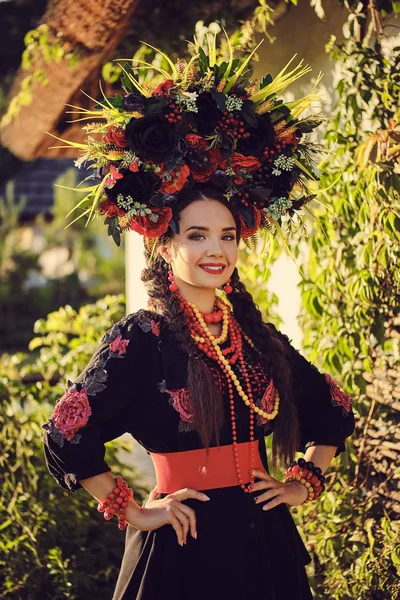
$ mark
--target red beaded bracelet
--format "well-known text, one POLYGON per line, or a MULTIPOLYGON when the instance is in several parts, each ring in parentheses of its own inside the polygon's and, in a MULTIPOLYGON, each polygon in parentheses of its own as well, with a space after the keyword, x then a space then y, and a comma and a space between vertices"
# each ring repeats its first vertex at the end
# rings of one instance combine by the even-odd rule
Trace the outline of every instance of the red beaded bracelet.
POLYGON ((304 485, 307 489, 308 494, 306 498, 303 502, 304 503, 316 500, 325 489, 324 483, 325 479, 320 468, 316 467, 312 461, 306 461, 302 458, 301 458, 293 462, 285 472, 285 477, 286 475, 285 483, 292 481, 298 481, 304 485))
POLYGON ((127 523, 125 519, 125 510, 128 504, 129 497, 133 498, 134 494, 133 490, 129 487, 127 482, 119 475, 114 479, 116 486, 104 501, 100 502, 97 507, 97 510, 104 513, 104 519, 109 520, 118 512, 118 526, 120 530, 124 530, 127 526, 127 523))

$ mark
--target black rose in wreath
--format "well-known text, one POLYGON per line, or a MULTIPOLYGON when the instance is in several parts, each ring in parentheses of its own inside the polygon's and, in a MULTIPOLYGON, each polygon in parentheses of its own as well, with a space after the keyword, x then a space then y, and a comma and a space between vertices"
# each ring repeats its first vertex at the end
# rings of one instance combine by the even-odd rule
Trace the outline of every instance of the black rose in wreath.
POLYGON ((163 162, 167 155, 172 153, 176 148, 178 140, 177 133, 173 124, 170 124, 162 114, 158 113, 151 113, 139 119, 132 119, 125 128, 125 135, 130 149, 136 152, 142 159, 152 161, 159 163, 163 162))
POLYGON ((122 169, 118 172, 123 175, 123 179, 118 179, 112 188, 105 190, 108 198, 116 202, 118 194, 122 194, 125 198, 125 196, 131 195, 134 201, 137 201, 141 203, 148 203, 150 197, 157 191, 160 186, 161 182, 160 178, 152 172, 147 172, 141 171, 133 172, 128 169, 122 169))
POLYGON ((292 183, 293 171, 283 171, 280 176, 274 176, 274 194, 277 196, 287 196, 289 192, 292 188, 292 183))
POLYGON ((274 127, 271 121, 270 115, 267 113, 260 115, 256 114, 257 124, 257 128, 248 127, 247 131, 251 134, 248 138, 238 140, 236 151, 246 156, 252 155, 258 158, 262 156, 263 152, 266 147, 272 147, 274 139, 274 127))
POLYGON ((145 99, 142 95, 135 93, 130 93, 130 94, 123 96, 123 106, 125 111, 132 112, 143 112, 145 104, 145 99))
POLYGON ((217 104, 208 91, 200 94, 196 100, 196 104, 199 112, 193 113, 197 128, 197 132, 201 135, 211 135, 214 131, 218 123, 222 116, 222 113, 217 104))

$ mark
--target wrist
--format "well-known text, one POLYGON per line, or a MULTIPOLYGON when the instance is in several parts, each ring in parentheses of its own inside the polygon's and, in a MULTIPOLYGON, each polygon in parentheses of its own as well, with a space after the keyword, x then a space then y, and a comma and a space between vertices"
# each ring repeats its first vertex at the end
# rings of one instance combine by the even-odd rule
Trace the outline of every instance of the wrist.
POLYGON ((287 482, 286 485, 293 485, 302 491, 303 498, 300 504, 303 504, 306 500, 308 497, 308 491, 307 487, 303 484, 301 482, 292 480, 292 481, 287 482))
POLYGON ((127 506, 125 510, 125 519, 128 524, 129 525, 137 529, 140 529, 139 525, 142 514, 142 507, 136 503, 133 499, 130 499, 127 506))

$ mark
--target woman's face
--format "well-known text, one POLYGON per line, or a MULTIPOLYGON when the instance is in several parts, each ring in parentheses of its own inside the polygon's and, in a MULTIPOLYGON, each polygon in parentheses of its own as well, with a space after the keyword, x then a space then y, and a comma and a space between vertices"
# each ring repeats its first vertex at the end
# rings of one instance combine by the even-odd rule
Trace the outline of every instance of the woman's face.
POLYGON ((162 254, 170 264, 174 274, 176 282, 180 288, 185 285, 214 289, 223 285, 232 274, 238 259, 238 248, 236 238, 236 224, 231 212, 219 201, 210 199, 193 202, 181 211, 179 225, 180 233, 173 236, 171 245, 163 249, 162 254), (204 270, 204 264, 213 265, 223 265, 223 269, 211 271, 204 270))

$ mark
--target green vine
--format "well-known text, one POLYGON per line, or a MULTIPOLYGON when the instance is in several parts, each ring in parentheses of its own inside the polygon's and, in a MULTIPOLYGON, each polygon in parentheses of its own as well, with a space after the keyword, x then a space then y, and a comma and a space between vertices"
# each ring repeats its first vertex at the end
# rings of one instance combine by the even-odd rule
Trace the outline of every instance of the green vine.
MULTIPOLYGON (((57 63, 65 59, 71 68, 75 67, 81 54, 78 49, 71 49, 69 45, 62 39, 62 33, 58 32, 55 36, 51 32, 48 24, 42 23, 36 28, 27 32, 24 38, 25 48, 22 54, 21 63, 22 70, 26 71, 30 71, 37 61, 42 58, 48 66, 53 61, 57 63)), ((11 123, 19 114, 23 106, 29 106, 32 102, 32 91, 35 85, 39 84, 45 87, 48 83, 48 77, 44 70, 39 68, 34 70, 21 81, 20 91, 16 95, 12 97, 5 113, 0 122, 0 129, 2 129, 11 123)))
POLYGON ((328 474, 329 492, 319 507, 305 507, 299 511, 300 525, 314 555, 311 577, 316 597, 328 597, 332 600, 370 599, 395 600, 400 592, 400 530, 390 495, 398 485, 400 473, 393 465, 399 457, 395 434, 398 412, 390 406, 395 400, 389 397, 385 405, 382 395, 372 399, 371 383, 384 379, 387 386, 395 385, 400 347, 398 336, 391 333, 399 319, 400 296, 400 111, 398 104, 400 85, 400 46, 385 38, 379 12, 370 13, 371 7, 358 2, 344 28, 345 42, 339 45, 333 36, 325 48, 337 66, 336 103, 328 121, 324 139, 330 153, 321 178, 321 187, 325 188, 324 201, 330 211, 316 209, 305 277, 302 281, 302 310, 299 323, 305 333, 303 345, 309 359, 321 369, 330 372, 353 398, 357 426, 352 445, 348 442, 349 452, 340 458, 341 466, 328 474), (376 443, 379 439, 393 449, 389 461, 376 443))

